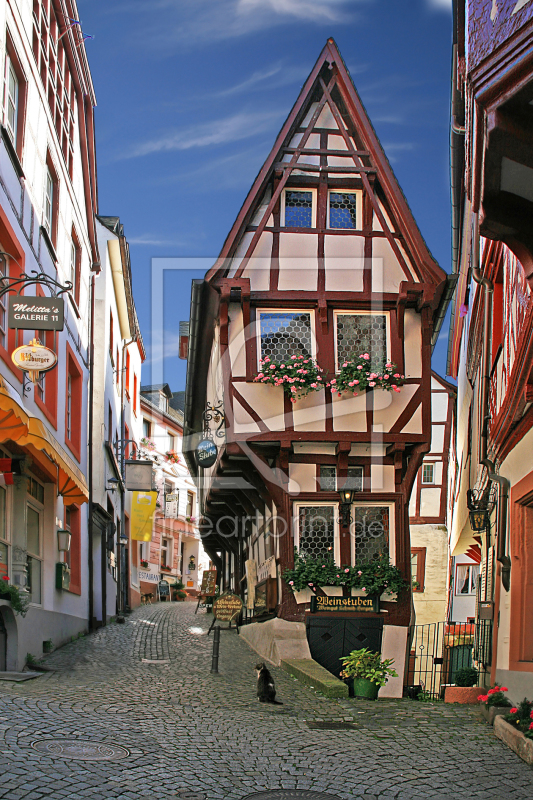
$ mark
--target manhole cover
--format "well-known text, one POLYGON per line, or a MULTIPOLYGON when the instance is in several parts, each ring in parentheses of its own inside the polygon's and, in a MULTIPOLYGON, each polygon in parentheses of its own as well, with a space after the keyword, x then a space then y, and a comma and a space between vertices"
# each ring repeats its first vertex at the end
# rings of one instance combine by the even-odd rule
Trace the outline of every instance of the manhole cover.
POLYGON ((47 739, 32 742, 31 746, 38 751, 50 756, 64 758, 92 761, 103 760, 119 760, 129 756, 129 751, 124 747, 95 742, 75 740, 47 739))
POLYGON ((340 800, 337 796, 325 793, 301 790, 284 790, 280 789, 258 793, 247 796, 241 800, 328 800, 340 800))
POLYGON ((354 730, 355 728, 354 723, 335 721, 326 721, 322 722, 307 722, 308 729, 325 730, 354 730))

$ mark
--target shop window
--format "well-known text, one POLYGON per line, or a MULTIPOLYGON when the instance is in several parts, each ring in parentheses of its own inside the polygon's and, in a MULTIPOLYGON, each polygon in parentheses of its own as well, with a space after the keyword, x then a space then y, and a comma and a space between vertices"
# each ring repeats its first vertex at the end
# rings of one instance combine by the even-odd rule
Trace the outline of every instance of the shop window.
POLYGON ((332 229, 362 229, 362 196, 360 192, 334 191, 329 191, 328 216, 328 227, 332 229))
POLYGON ((435 472, 433 463, 424 463, 422 469, 422 484, 435 484, 435 472))
POLYGON ((42 530, 42 510, 38 509, 28 502, 27 509, 27 588, 30 594, 30 599, 32 603, 41 604, 42 600, 42 530))
POLYGON ((281 225, 285 227, 304 228, 310 228, 314 227, 314 221, 316 214, 316 190, 310 189, 306 190, 296 189, 284 189, 282 194, 281 213, 281 225))
POLYGON ((352 531, 352 545, 354 561, 369 561, 389 554, 389 547, 391 539, 390 532, 390 507, 375 505, 370 506, 358 505, 353 507, 352 514, 354 520, 352 531))
POLYGON ((477 564, 456 564, 455 594, 456 596, 465 595, 475 595, 477 586, 478 578, 480 571, 480 566, 477 564))
POLYGON ((259 311, 260 355, 263 359, 268 358, 272 361, 279 361, 290 360, 292 355, 302 355, 306 358, 311 358, 312 350, 312 339, 311 316, 310 312, 288 311, 259 311))
POLYGON ((296 545, 300 555, 315 558, 334 558, 337 563, 340 554, 337 550, 338 538, 336 525, 337 509, 337 504, 325 505, 297 505, 295 518, 296 535, 296 545))
POLYGON ((424 592, 425 570, 426 552, 426 548, 411 548, 411 569, 412 585, 413 591, 420 592, 424 592))
POLYGON ((388 358, 389 348, 389 319, 388 314, 382 314, 362 312, 335 312, 335 332, 336 368, 338 372, 345 362, 355 361, 363 354, 367 354, 371 357, 369 363, 377 365, 388 358))
POLYGON ((6 47, 7 53, 5 63, 4 113, 3 117, 5 130, 6 130, 13 149, 20 160, 22 156, 23 132, 27 84, 21 65, 8 30, 6 40, 6 47))

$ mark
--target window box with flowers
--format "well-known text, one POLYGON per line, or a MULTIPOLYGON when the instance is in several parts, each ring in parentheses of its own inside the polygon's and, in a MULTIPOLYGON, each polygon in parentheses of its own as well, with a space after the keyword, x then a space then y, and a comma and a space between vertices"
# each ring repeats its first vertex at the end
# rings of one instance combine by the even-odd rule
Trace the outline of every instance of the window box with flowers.
POLYGON ((397 567, 391 564, 387 554, 368 561, 362 561, 353 566, 336 566, 332 557, 318 558, 301 555, 295 551, 294 568, 284 571, 283 578, 293 591, 297 603, 307 602, 320 589, 329 595, 336 594, 348 596, 373 596, 389 602, 396 600, 399 593, 407 588, 408 584, 397 567))
POLYGON ((171 451, 167 451, 165 455, 168 462, 172 464, 176 464, 176 465, 181 463, 181 461, 180 457, 176 451, 172 450, 171 451))
POLYGON ((150 452, 155 451, 156 447, 155 443, 151 440, 145 437, 144 437, 140 439, 140 444, 143 449, 150 452))
POLYGON ((312 392, 322 390, 325 384, 322 374, 322 370, 312 358, 301 355, 291 355, 280 361, 271 360, 268 356, 260 360, 260 372, 254 377, 254 381, 282 388, 285 394, 294 402, 312 392))
POLYGON ((390 361, 384 360, 372 360, 369 353, 363 353, 353 360, 347 360, 343 361, 336 376, 327 382, 327 386, 331 389, 332 393, 340 396, 346 392, 354 394, 368 389, 382 389, 388 391, 400 392, 400 387, 405 379, 404 375, 399 373, 395 365, 390 361))
POLYGON ((166 572, 170 572, 172 569, 172 567, 170 566, 165 565, 161 565, 161 570, 166 572))
POLYGON ((148 560, 142 559, 140 561, 140 565, 143 569, 147 569, 149 567, 149 563, 148 560))

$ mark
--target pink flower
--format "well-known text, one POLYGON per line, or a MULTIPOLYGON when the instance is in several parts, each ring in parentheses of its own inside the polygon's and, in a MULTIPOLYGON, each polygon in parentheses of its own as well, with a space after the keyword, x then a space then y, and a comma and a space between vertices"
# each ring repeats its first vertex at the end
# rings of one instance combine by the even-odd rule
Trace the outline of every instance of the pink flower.
POLYGON ((261 360, 265 362, 265 363, 270 361, 270 358, 269 357, 265 357, 265 358, 261 360))
POLYGON ((389 377, 389 375, 388 374, 384 374, 383 377, 384 379, 388 379, 389 377))
POLYGON ((529 730, 533 730, 533 721, 529 726, 529 730))
POLYGON ((319 376, 321 375, 317 376, 317 380, 322 380, 321 376, 319 376))
POLYGON ((369 360, 370 358, 369 354, 368 353, 364 353, 362 357, 366 360, 369 360))
POLYGON ((347 385, 352 386, 353 386, 355 382, 353 381, 352 381, 347 385))
POLYGON ((502 687, 501 686, 500 691, 505 692, 509 691, 507 687, 502 687))
POLYGON ((296 403, 296 399, 294 398, 290 398, 290 399, 292 403, 296 403))
POLYGON ((5 582, 9 581, 9 577, 7 576, 2 576, 2 580, 7 581, 5 582))
POLYGON ((294 585, 294 581, 289 581, 289 585, 292 585, 290 586, 294 585))
POLYGON ((358 571, 358 573, 357 573, 359 576, 362 575, 362 571, 358 571))
POLYGON ((363 369, 362 365, 358 365, 357 368, 359 370, 363 369))
POLYGON ((316 383, 312 383, 311 386, 312 388, 316 388, 317 386, 317 384, 316 383))
POLYGON ((530 714, 530 718, 533 719, 533 709, 530 714))
POLYGON ((296 355, 292 355, 291 358, 293 360, 294 360, 298 357, 296 355))
POLYGON ((369 387, 370 386, 372 387, 376 385, 376 382, 374 381, 370 381, 369 383, 369 387))
POLYGON ((387 369, 391 369, 393 365, 392 364, 391 362, 387 362, 385 365, 387 369))
POLYGON ((309 361, 309 359, 304 359, 304 362, 302 362, 307 364, 309 361))
POLYGON ((401 390, 395 385, 393 385, 392 388, 395 392, 399 393, 401 390))
POLYGON ((348 364, 346 361, 343 365, 343 368, 348 366, 348 364))
POLYGON ((349 568, 345 568, 345 573, 348 573, 349 572, 349 568))
POLYGON ((330 383, 332 384, 330 385, 335 385, 337 383, 336 379, 332 379, 330 383))
POLYGON ((366 587, 362 587, 362 591, 366 591, 366 587))
POLYGON ((355 385, 359 384, 359 381, 358 380, 354 380, 353 382, 355 385))
POLYGON ((270 369, 272 370, 276 368, 274 364, 272 364, 271 366, 270 364, 270 369))
POLYGON ((488 699, 488 695, 480 695, 477 697, 478 701, 482 702, 486 702, 488 699))
POLYGON ((372 379, 376 379, 374 378, 378 377, 376 373, 370 373, 370 376, 368 376, 372 379))
POLYGON ((511 714, 515 714, 518 713, 518 708, 514 707, 515 708, 511 708, 510 711, 511 714))
POLYGON ((395 373, 393 377, 398 378, 400 378, 400 374, 399 373, 395 373))
POLYGON ((338 578, 340 578, 340 575, 335 576, 338 578))
POLYGON ((285 368, 285 364, 281 364, 281 368, 285 368))
POLYGON ((307 584, 311 587, 313 586, 313 583, 312 584, 311 582, 307 584))
POLYGON ((297 388, 293 386, 291 388, 291 392, 295 393, 297 390, 297 388))

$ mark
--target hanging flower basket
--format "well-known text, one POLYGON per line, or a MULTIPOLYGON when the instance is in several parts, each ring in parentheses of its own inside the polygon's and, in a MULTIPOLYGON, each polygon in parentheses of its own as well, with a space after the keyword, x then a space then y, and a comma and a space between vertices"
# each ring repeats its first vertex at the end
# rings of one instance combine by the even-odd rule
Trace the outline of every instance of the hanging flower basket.
POLYGON ((145 450, 150 451, 155 451, 156 447, 155 443, 149 439, 144 437, 140 439, 140 444, 145 450))
POLYGON ((362 390, 379 388, 389 391, 400 392, 400 387, 406 377, 398 372, 396 365, 389 361, 372 361, 369 353, 364 353, 354 360, 343 362, 339 374, 327 383, 333 394, 337 393, 340 397, 343 392, 357 393, 362 390))
POLYGON ((296 402, 296 398, 301 398, 312 392, 322 390, 325 384, 321 374, 323 371, 313 359, 300 355, 292 355, 281 361, 272 361, 268 356, 260 360, 261 371, 255 376, 254 381, 275 386, 281 386, 285 394, 289 396, 292 402, 296 402))
POLYGON ((168 462, 173 464, 177 464, 181 463, 181 461, 180 457, 177 453, 177 452, 173 450, 172 451, 168 451, 165 455, 168 462))

